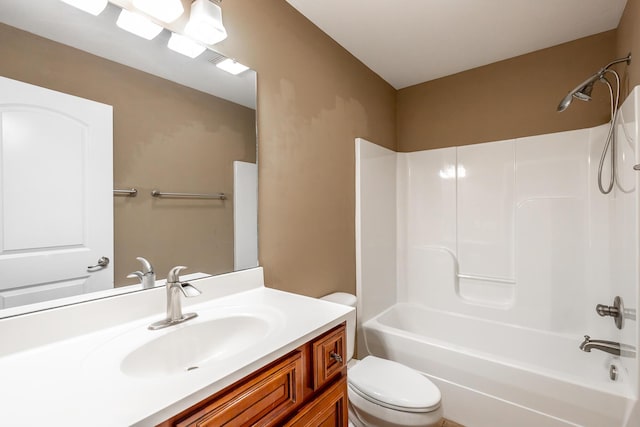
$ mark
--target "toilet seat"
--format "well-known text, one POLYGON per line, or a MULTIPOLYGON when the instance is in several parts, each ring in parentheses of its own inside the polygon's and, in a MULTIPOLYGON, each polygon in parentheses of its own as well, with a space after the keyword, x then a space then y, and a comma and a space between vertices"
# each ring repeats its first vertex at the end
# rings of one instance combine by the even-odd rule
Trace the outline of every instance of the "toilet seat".
POLYGON ((347 378, 349 386, 352 391, 368 401, 387 408, 403 412, 425 413, 437 410, 440 406, 441 394, 438 388, 428 379, 416 371, 401 364, 373 356, 367 356, 349 370, 347 378))

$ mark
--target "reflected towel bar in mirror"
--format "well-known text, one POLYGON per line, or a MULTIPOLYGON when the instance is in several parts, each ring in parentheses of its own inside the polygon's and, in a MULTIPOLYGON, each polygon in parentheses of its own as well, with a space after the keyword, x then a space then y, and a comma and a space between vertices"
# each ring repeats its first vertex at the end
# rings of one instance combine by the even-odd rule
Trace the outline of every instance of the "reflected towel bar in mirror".
POLYGON ((162 197, 169 198, 179 198, 202 199, 213 199, 226 200, 228 196, 224 193, 210 194, 187 193, 162 192, 158 190, 153 190, 151 193, 152 196, 158 198, 162 197))
POLYGON ((123 196, 136 197, 138 192, 136 188, 130 188, 132 189, 121 190, 115 189, 113 190, 114 196, 119 196, 117 195, 123 196))

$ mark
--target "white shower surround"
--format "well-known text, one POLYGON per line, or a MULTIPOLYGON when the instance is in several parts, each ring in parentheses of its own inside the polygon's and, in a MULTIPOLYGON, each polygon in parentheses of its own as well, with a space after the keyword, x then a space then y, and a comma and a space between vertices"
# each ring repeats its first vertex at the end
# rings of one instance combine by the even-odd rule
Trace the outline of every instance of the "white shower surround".
MULTIPOLYGON (((603 416, 610 416, 614 426, 636 425, 639 409, 632 410, 639 392, 638 359, 614 358, 595 350, 586 354, 577 348, 584 334, 638 346, 638 330, 635 320, 627 319, 625 329, 618 331, 610 318, 600 318, 593 309, 597 303, 611 304, 614 296, 620 294, 629 309, 638 308, 638 173, 631 168, 640 161, 636 147, 638 140, 638 107, 640 88, 636 88, 623 104, 618 125, 618 156, 620 184, 609 197, 599 193, 596 183, 597 169, 608 126, 503 141, 410 153, 395 153, 360 139, 356 143, 356 193, 357 285, 361 325, 395 304, 409 303, 427 311, 425 322, 437 322, 438 346, 492 363, 503 360, 512 341, 486 349, 477 348, 472 339, 459 341, 462 329, 451 328, 446 316, 463 316, 470 331, 480 326, 492 339, 519 331, 537 344, 519 356, 516 350, 507 357, 510 366, 584 387, 586 403, 590 401, 590 390, 599 388, 621 402, 616 409, 603 409, 603 416), (613 360, 622 376, 616 383, 608 380, 608 369, 613 360), (582 370, 567 374, 567 366, 591 366, 582 370), (558 342, 575 344, 557 347, 558 342), (432 314, 441 312, 440 320, 432 314)), ((464 375, 452 379, 438 374, 436 360, 416 368, 453 386, 444 388, 444 408, 454 420, 474 420, 469 427, 483 426, 481 408, 474 412, 473 404, 459 413, 460 405, 448 404, 449 390, 464 390, 482 400, 489 398, 549 417, 549 425, 590 425, 557 402, 555 409, 549 400, 532 398, 530 402, 513 402, 498 393, 500 387, 483 389, 480 383, 464 384, 464 375)), ((430 356, 438 352, 389 338, 406 353, 423 351, 430 356)), ((367 349, 363 333, 359 334, 359 349, 367 349)), ((527 425, 517 419, 522 413, 505 425, 527 425)), ((408 331, 395 327, 401 336, 408 331)), ((388 349, 389 355, 401 349, 388 349)), ((379 346, 373 352, 382 352, 379 346)))

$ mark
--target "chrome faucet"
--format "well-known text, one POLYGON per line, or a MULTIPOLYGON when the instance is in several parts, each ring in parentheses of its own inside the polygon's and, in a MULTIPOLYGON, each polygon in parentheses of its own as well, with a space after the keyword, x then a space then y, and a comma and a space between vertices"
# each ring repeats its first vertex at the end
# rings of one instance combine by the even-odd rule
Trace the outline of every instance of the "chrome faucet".
POLYGON ((603 340, 591 340, 590 335, 585 335, 584 340, 579 347, 582 351, 589 352, 593 349, 595 349, 609 353, 618 356, 635 357, 635 347, 611 341, 603 340))
POLYGON ((197 288, 186 282, 181 282, 179 276, 180 271, 188 267, 182 266, 175 266, 169 273, 166 280, 167 304, 167 315, 166 319, 154 323, 149 326, 149 329, 155 330, 182 323, 193 318, 197 317, 197 313, 192 313, 182 314, 182 303, 180 293, 187 297, 192 297, 202 294, 197 288))
POLYGON ((131 278, 137 277, 139 279, 143 289, 149 289, 155 287, 155 282, 156 276, 153 268, 150 262, 144 258, 140 257, 135 258, 142 263, 142 271, 137 271, 133 272, 126 277, 131 278))

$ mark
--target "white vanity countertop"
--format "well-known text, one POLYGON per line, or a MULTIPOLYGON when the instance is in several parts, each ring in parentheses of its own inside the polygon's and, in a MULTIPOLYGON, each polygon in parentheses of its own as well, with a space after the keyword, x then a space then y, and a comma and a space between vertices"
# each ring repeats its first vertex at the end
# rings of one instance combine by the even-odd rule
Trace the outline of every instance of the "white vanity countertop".
MULTIPOLYGON (((26 349, 0 357, 0 425, 13 426, 53 425, 76 426, 151 426, 161 422, 216 392, 346 320, 355 321, 353 309, 319 300, 266 288, 260 285, 248 290, 221 296, 186 307, 183 311, 200 313, 200 316, 183 324, 156 331, 147 330, 148 325, 165 317, 162 313, 26 349), (206 363, 192 371, 144 377, 126 376, 120 369, 121 358, 145 341, 178 328, 206 321, 208 315, 229 312, 262 312, 276 319, 264 340, 219 363, 214 362, 206 363)), ((47 324, 42 324, 42 332, 47 333, 47 324)), ((229 330, 225 332, 232 336, 235 331, 229 330)))

